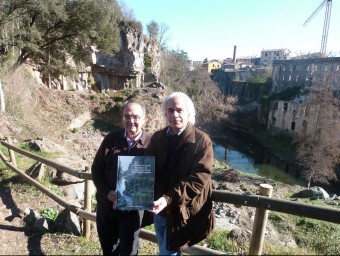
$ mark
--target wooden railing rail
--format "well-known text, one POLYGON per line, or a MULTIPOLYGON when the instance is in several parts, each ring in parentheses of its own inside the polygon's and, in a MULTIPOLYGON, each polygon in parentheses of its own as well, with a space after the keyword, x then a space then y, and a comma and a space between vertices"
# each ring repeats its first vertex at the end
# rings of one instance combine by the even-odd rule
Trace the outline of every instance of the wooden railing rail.
MULTIPOLYGON (((230 192, 218 190, 213 190, 212 197, 213 201, 218 202, 228 203, 250 207, 254 207, 258 210, 259 208, 264 214, 268 210, 306 217, 340 224, 340 211, 334 208, 317 206, 285 200, 271 198, 267 196, 257 195, 246 195, 230 192)), ((59 196, 48 190, 48 189, 16 167, 13 163, 13 158, 10 162, 0 150, 0 157, 7 166, 25 179, 29 183, 35 186, 42 192, 67 209, 75 213, 83 219, 95 222, 96 215, 88 211, 85 211, 78 207, 69 203, 59 196)), ((0 139, 0 144, 1 144, 9 149, 50 166, 74 176, 85 179, 85 181, 92 180, 92 177, 90 173, 82 171, 78 171, 50 160, 44 158, 14 146, 0 139)), ((194 255, 221 255, 224 253, 200 246, 196 245, 189 248, 184 252, 194 255)), ((152 242, 156 242, 156 238, 155 233, 142 229, 140 235, 141 238, 152 242)), ((251 253, 261 255, 261 245, 256 245, 257 249, 249 248, 251 253)), ((267 216, 261 219, 265 224, 267 216)), ((11 158, 14 157, 14 153, 9 152, 11 158)), ((255 226, 254 222, 253 233, 254 233, 255 226)), ((87 198, 90 196, 86 195, 84 196, 87 198)), ((85 189, 85 191, 89 191, 89 189, 85 189)), ((255 220, 258 218, 255 215, 255 220)), ((88 233, 83 236, 88 236, 88 233)))
POLYGON ((334 208, 328 207, 324 207, 302 203, 285 200, 281 199, 277 199, 263 196, 253 195, 244 195, 231 192, 224 191, 218 190, 214 190, 212 196, 213 201, 217 202, 232 203, 232 204, 259 208, 260 207, 269 210, 274 211, 311 218, 335 223, 340 224, 340 211, 334 208))
MULTIPOLYGON (((8 160, 0 150, 0 157, 7 167, 11 169, 23 178, 30 184, 34 186, 43 193, 50 197, 53 200, 65 208, 76 214, 81 218, 85 220, 85 225, 84 229, 85 233, 82 235, 85 237, 89 237, 87 220, 94 222, 96 221, 96 214, 90 212, 82 209, 77 206, 70 203, 65 200, 61 197, 57 195, 52 192, 47 188, 34 179, 33 179, 15 166, 13 164, 14 153, 9 152, 12 160, 8 160)), ((53 167, 60 171, 64 171, 79 178, 85 178, 85 187, 85 191, 90 191, 86 187, 88 185, 86 181, 92 179, 92 176, 86 172, 78 171, 75 170, 39 156, 24 150, 16 147, 0 139, 0 144, 1 144, 9 149, 45 164, 49 166, 53 167)), ((224 255, 226 254, 212 249, 197 245, 194 246, 187 248, 184 252, 190 255, 224 255)), ((139 237, 142 239, 156 243, 157 243, 157 239, 155 233, 144 229, 141 229, 139 237)), ((89 198, 89 195, 85 195, 85 198, 89 198)))
POLYGON ((10 162, 3 154, 0 150, 0 157, 6 165, 8 167, 23 178, 30 184, 34 186, 39 190, 48 196, 56 202, 65 208, 78 215, 83 218, 88 219, 95 221, 95 214, 85 211, 78 206, 75 205, 70 203, 66 200, 54 193, 44 186, 39 182, 32 178, 28 175, 16 167, 12 164, 10 162))
POLYGON ((53 161, 42 157, 37 155, 30 152, 14 146, 11 144, 3 140, 0 140, 1 144, 9 149, 21 154, 25 156, 52 167, 58 170, 69 174, 79 178, 82 179, 92 179, 92 177, 90 173, 83 172, 81 171, 77 171, 73 169, 56 162, 53 161))

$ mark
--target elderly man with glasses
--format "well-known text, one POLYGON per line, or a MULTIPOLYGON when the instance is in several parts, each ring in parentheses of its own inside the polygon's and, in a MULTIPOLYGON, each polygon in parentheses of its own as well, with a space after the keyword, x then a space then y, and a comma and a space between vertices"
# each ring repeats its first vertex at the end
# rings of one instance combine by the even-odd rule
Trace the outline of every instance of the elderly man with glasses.
POLYGON ((142 128, 145 122, 145 107, 138 103, 132 101, 126 103, 123 107, 123 125, 124 129, 114 132, 108 133, 102 142, 95 156, 91 169, 93 180, 97 190, 96 196, 97 204, 96 222, 99 239, 103 251, 103 255, 137 255, 139 243, 138 239, 143 215, 143 211, 134 210, 126 211, 115 210, 116 196, 117 168, 118 156, 126 156, 124 155, 138 156, 143 155, 150 141, 150 135, 145 132, 142 128))

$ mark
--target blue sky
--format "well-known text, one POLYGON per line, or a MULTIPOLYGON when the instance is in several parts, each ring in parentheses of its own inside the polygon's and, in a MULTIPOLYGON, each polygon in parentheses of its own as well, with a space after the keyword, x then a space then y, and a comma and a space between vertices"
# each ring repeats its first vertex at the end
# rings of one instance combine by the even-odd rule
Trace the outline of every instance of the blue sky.
MULTIPOLYGON (((193 60, 216 59, 233 58, 234 44, 237 48, 236 57, 259 57, 262 49, 273 49, 288 48, 293 56, 299 54, 316 52, 320 51, 326 6, 322 8, 316 16, 305 26, 302 25, 324 0, 119 0, 121 6, 130 12, 136 20, 141 21, 146 34, 146 24, 153 20, 160 24, 164 23, 169 27, 168 34, 169 38, 168 49, 182 50, 188 53, 189 58, 193 60)), ((340 56, 340 0, 333 0, 331 16, 326 51, 334 56, 340 56)))

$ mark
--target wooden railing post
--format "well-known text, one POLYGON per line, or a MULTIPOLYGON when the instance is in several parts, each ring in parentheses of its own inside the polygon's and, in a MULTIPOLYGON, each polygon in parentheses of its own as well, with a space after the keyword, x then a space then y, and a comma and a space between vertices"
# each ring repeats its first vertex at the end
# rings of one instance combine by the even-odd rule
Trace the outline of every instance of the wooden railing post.
MULTIPOLYGON (((253 225, 251 240, 250 242, 249 255, 261 255, 262 253, 264 238, 267 221, 268 215, 268 210, 265 209, 261 207, 257 207, 256 210, 255 217, 253 225)), ((260 188, 259 193, 262 196, 266 196, 271 197, 273 188, 271 185, 265 184, 260 184, 260 188)))
MULTIPOLYGON (((91 195, 92 197, 90 186, 92 185, 91 183, 92 181, 88 179, 85 179, 84 198, 84 207, 87 212, 91 213, 92 208, 91 195)), ((91 234, 91 221, 87 219, 85 219, 84 222, 83 231, 84 229, 83 236, 88 240, 91 234)), ((85 172, 89 173, 89 168, 87 165, 85 168, 85 172)))
MULTIPOLYGON (((12 149, 8 149, 10 159, 10 163, 11 162, 13 166, 17 168, 17 165, 14 151, 12 149)), ((12 144, 12 141, 10 136, 9 136, 7 137, 6 138, 7 142, 10 144, 12 144)))

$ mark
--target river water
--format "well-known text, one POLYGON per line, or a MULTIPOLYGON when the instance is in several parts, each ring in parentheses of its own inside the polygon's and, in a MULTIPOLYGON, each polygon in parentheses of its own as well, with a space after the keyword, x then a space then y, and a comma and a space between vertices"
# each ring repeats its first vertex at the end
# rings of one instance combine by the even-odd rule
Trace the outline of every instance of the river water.
MULTIPOLYGON (((287 163, 283 159, 279 159, 266 150, 250 135, 231 130, 226 130, 222 136, 216 136, 212 137, 214 152, 214 158, 219 161, 224 162, 234 169, 238 170, 245 173, 254 174, 264 177, 267 177, 273 180, 289 184, 307 187, 307 182, 299 178, 300 172, 297 166, 291 163, 287 163)), ((322 186, 327 191, 340 195, 340 182, 334 182, 329 185, 321 184, 310 184, 313 186, 322 186)))
POLYGON ((262 159, 265 157, 259 155, 259 147, 251 143, 250 142, 246 150, 242 150, 230 144, 227 139, 215 138, 214 141, 214 158, 229 165, 234 169, 238 170, 245 173, 256 174, 260 176, 267 177, 271 179, 289 184, 296 184, 304 186, 307 185, 303 181, 286 172, 271 164, 264 163, 262 159), (256 162, 255 159, 255 154, 256 155, 256 162))

